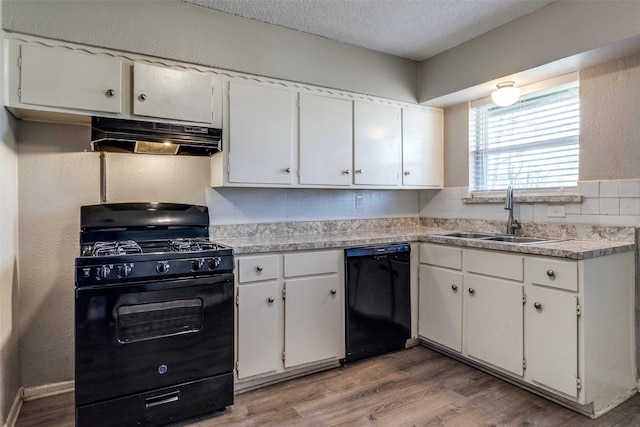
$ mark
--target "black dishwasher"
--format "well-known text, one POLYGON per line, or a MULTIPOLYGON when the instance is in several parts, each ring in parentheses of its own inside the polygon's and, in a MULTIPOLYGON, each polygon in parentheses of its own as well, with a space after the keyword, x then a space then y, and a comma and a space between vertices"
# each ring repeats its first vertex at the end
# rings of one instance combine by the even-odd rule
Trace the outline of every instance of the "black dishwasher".
POLYGON ((344 362, 347 363, 404 348, 411 335, 410 272, 410 245, 405 243, 382 246, 345 249, 346 315, 346 352, 344 362))

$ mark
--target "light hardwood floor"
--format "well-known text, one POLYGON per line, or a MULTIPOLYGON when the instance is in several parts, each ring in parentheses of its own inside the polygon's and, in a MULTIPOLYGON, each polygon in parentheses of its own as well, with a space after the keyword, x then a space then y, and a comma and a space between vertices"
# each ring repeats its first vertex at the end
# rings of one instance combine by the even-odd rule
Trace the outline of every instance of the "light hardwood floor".
MULTIPOLYGON (((195 427, 236 426, 493 426, 640 426, 640 395, 636 395, 612 411, 596 420, 590 419, 459 362, 422 347, 408 349, 316 374, 237 395, 234 404, 225 411, 178 424, 195 427)), ((25 402, 16 426, 74 426, 73 393, 25 402)))

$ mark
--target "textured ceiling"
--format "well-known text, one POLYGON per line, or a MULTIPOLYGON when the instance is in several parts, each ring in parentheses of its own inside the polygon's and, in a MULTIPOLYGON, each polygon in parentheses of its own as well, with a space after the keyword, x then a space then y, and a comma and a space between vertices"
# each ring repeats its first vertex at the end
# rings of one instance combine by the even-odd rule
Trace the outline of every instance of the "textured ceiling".
POLYGON ((400 57, 421 61, 487 32, 519 17, 532 12, 552 2, 554 0, 182 0, 187 2, 224 12, 273 24, 386 53, 400 57))

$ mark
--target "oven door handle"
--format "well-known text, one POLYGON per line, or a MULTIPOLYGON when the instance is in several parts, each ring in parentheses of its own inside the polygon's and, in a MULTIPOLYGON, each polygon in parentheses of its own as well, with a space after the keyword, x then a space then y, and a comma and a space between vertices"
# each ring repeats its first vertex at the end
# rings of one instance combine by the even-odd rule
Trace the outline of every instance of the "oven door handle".
POLYGON ((157 406, 168 404, 173 402, 177 402, 179 399, 180 391, 176 389, 176 391, 169 393, 161 395, 148 398, 145 400, 146 410, 157 406))

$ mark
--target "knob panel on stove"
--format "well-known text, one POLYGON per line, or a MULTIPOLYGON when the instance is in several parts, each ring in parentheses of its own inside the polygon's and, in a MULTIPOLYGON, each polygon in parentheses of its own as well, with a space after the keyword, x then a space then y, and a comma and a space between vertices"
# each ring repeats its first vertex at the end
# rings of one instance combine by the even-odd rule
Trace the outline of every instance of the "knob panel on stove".
POLYGON ((169 262, 167 261, 159 261, 156 266, 156 271, 161 274, 165 274, 169 272, 170 268, 169 262))
POLYGON ((98 267, 96 273, 98 278, 101 279, 105 279, 110 275, 112 266, 105 265, 101 265, 103 266, 98 267))

